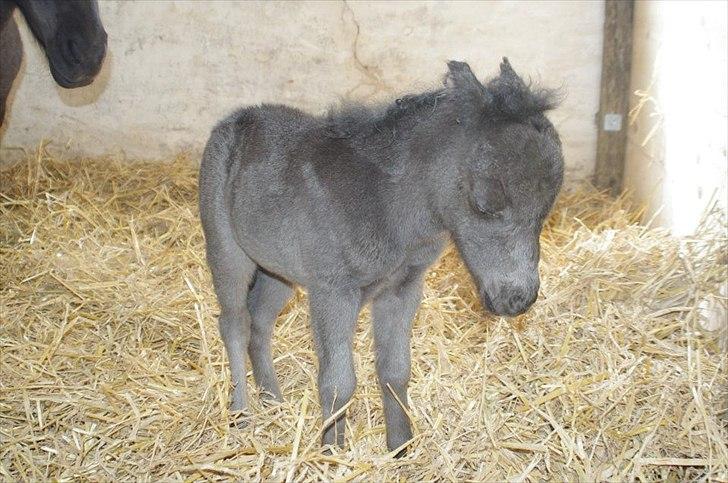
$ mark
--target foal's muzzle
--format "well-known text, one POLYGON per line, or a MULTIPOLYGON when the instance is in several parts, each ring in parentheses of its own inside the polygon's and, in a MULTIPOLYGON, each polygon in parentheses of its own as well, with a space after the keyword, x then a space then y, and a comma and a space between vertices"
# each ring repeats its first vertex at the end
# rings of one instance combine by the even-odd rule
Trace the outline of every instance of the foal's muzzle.
POLYGON ((536 300, 538 295, 538 283, 533 287, 522 288, 508 287, 501 288, 496 297, 491 297, 485 290, 481 290, 481 299, 483 304, 488 311, 496 315, 510 317, 519 315, 527 311, 536 300))

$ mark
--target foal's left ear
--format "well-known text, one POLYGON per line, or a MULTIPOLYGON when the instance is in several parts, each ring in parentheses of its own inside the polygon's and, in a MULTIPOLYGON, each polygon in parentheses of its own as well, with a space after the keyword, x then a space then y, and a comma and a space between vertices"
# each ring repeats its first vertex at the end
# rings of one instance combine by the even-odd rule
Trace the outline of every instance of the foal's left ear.
POLYGON ((503 57, 503 59, 500 65, 500 74, 502 78, 517 85, 520 85, 526 88, 526 84, 514 70, 511 65, 507 57, 503 57))
POLYGON ((493 98, 493 104, 495 111, 509 118, 516 119, 524 119, 536 114, 555 108, 558 104, 560 96, 557 91, 537 87, 533 89, 515 72, 507 58, 505 56, 500 66, 500 76, 493 78, 487 85, 487 90, 493 98))

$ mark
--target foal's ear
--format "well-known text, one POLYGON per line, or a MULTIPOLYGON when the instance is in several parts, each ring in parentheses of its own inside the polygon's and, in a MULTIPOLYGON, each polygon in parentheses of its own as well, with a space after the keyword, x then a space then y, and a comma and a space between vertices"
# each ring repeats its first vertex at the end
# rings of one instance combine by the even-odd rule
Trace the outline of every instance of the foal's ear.
POLYGON ((500 76, 496 77, 489 82, 486 89, 492 97, 495 111, 509 118, 518 119, 523 119, 535 114, 538 114, 556 107, 559 101, 559 92, 538 87, 534 89, 525 83, 521 77, 515 72, 507 58, 505 56, 500 66, 500 76))
POLYGON ((509 82, 526 87, 525 83, 517 74, 512 67, 507 57, 503 57, 503 59, 500 65, 500 74, 501 78, 509 82))
POLYGON ((455 87, 465 87, 477 85, 481 85, 472 71, 469 65, 465 62, 451 60, 447 63, 449 71, 444 82, 455 87))
POLYGON ((460 97, 471 102, 479 102, 484 104, 490 101, 490 96, 482 84, 478 80, 467 63, 452 60, 447 63, 449 71, 445 78, 445 85, 453 89, 457 94, 460 97))

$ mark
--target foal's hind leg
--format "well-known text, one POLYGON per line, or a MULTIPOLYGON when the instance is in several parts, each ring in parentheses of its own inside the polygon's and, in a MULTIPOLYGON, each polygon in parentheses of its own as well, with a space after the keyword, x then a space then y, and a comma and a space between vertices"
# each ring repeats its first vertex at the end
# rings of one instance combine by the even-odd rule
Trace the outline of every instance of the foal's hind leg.
POLYGON ((292 295, 293 291, 289 285, 259 269, 256 273, 254 284, 248 295, 248 306, 251 316, 251 337, 248 350, 256 383, 264 393, 279 401, 283 400, 274 368, 271 347, 271 340, 276 318, 292 295))
POLYGON ((256 268, 255 264, 232 239, 219 239, 214 236, 207 236, 207 256, 221 312, 219 319, 219 329, 227 352, 233 388, 230 411, 239 411, 247 408, 246 368, 246 354, 249 341, 251 320, 247 305, 248 288, 256 268))

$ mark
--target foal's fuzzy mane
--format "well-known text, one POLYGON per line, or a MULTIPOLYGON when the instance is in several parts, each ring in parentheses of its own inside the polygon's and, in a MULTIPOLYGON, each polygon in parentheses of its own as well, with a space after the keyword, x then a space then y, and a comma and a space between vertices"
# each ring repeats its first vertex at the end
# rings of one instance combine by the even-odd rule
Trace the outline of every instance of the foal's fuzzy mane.
POLYGON ((492 79, 487 85, 486 89, 493 99, 493 112, 497 115, 517 121, 522 121, 558 107, 561 102, 563 94, 560 90, 547 88, 531 82, 526 84, 518 77, 519 83, 501 76, 492 79))
POLYGON ((504 57, 500 76, 494 77, 484 85, 479 82, 466 63, 452 61, 448 63, 449 70, 444 79, 445 87, 418 94, 409 94, 399 98, 391 105, 369 106, 354 104, 331 110, 326 119, 327 132, 333 138, 345 138, 389 132, 394 140, 397 136, 397 129, 401 124, 409 122, 426 122, 444 116, 450 119, 479 122, 486 121, 498 122, 502 121, 523 122, 557 107, 561 99, 561 93, 557 90, 544 88, 530 83, 526 84, 512 69, 504 57))
POLYGON ((492 78, 484 86, 476 77, 467 63, 455 61, 448 62, 449 71, 445 77, 445 84, 453 98, 457 100, 461 109, 468 109, 477 116, 498 120, 506 120, 518 122, 523 122, 534 116, 543 115, 546 111, 556 108, 560 102, 561 94, 558 90, 547 89, 531 83, 526 83, 513 69, 505 56, 500 66, 500 75, 492 78))
POLYGON ((446 89, 440 89, 419 94, 410 94, 397 99, 393 104, 369 106, 355 104, 347 105, 330 111, 326 119, 327 131, 331 137, 344 138, 390 131, 395 128, 405 118, 410 118, 419 113, 427 112, 434 114, 440 103, 446 99, 446 89))

